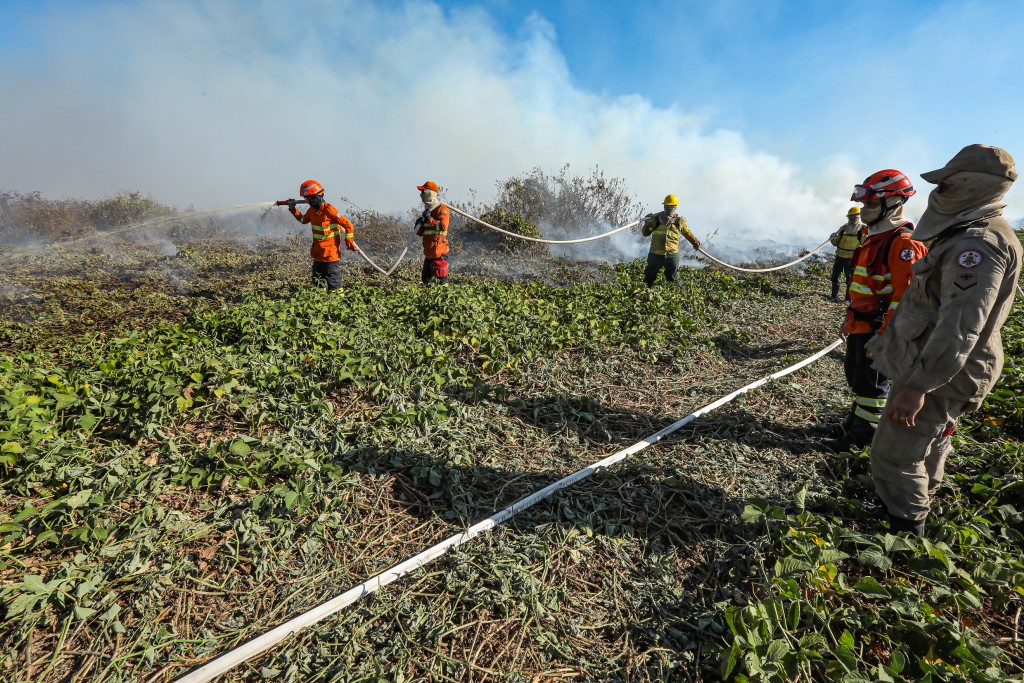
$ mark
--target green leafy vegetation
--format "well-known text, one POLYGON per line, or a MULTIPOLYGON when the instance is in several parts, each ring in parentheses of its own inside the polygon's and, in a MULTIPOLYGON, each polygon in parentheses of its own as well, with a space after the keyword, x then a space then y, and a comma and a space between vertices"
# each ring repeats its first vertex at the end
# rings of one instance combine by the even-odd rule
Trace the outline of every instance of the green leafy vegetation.
MULTIPOLYGON (((279 231, 248 242, 224 230, 176 241, 174 254, 156 254, 143 242, 17 258, 0 285, 25 290, 4 295, 0 362, 0 678, 7 680, 165 681, 386 569, 552 481, 634 442, 732 389, 804 357, 832 340, 839 310, 827 302, 824 267, 762 278, 684 267, 679 286, 642 287, 642 262, 600 267, 544 258, 545 278, 501 279, 502 269, 467 263, 448 288, 419 288, 417 262, 401 267, 391 282, 346 259, 344 291, 331 296, 307 286, 305 239, 279 231)), ((963 424, 927 540, 891 535, 873 505, 866 455, 826 456, 815 445, 848 400, 837 354, 744 397, 609 471, 599 473, 230 673, 224 680, 700 680, 1013 680, 1024 672, 1018 629, 1024 586, 1019 385, 1024 320, 1018 307, 1007 328, 1008 372, 983 410, 963 424)), ((394 224, 367 214, 361 245, 397 252, 394 224)))
MULTIPOLYGON (((495 209, 480 216, 481 220, 504 230, 523 236, 541 239, 542 235, 538 228, 520 215, 500 209, 495 209)), ((501 236, 501 247, 507 251, 514 252, 530 249, 538 252, 544 248, 537 244, 507 236, 501 236)))

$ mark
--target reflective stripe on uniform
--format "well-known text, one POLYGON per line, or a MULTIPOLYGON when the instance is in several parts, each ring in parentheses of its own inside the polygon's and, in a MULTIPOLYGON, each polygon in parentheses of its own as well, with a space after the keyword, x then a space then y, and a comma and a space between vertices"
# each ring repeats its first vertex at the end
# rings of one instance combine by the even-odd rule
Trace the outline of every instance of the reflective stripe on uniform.
POLYGON ((872 424, 877 424, 880 420, 881 416, 880 413, 871 412, 859 406, 855 410, 855 416, 872 424))
POLYGON ((872 397, 854 396, 854 402, 859 405, 868 408, 883 408, 886 400, 885 398, 874 398, 872 397))
POLYGON ((893 288, 891 282, 891 274, 887 272, 883 275, 870 275, 865 266, 858 266, 854 268, 854 280, 850 286, 850 291, 870 296, 878 296, 883 297, 893 293, 893 288), (865 281, 856 281, 858 277, 865 281))
POLYGON ((340 234, 340 227, 338 223, 333 223, 326 227, 315 225, 311 226, 313 237, 319 240, 331 238, 340 234))

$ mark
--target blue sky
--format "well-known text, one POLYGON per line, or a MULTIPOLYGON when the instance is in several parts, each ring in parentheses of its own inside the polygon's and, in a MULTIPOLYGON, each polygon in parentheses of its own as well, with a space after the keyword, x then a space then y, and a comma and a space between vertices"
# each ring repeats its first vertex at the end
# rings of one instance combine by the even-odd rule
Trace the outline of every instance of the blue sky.
MULTIPOLYGON (((391 2, 243 0, 68 2, 10 0, 0 4, 0 72, 9 94, 0 110, 0 190, 41 191, 50 196, 94 197, 134 189, 171 204, 204 208, 286 197, 306 177, 319 177, 329 189, 382 211, 404 210, 417 199, 408 186, 436 178, 453 199, 488 198, 496 181, 540 167, 552 172, 567 163, 582 173, 597 164, 610 175, 624 177, 645 204, 674 191, 692 224, 727 235, 805 241, 841 222, 852 185, 875 170, 892 166, 911 173, 923 192, 907 206, 912 217, 924 209, 927 186, 916 175, 939 166, 966 143, 994 144, 1024 158, 1019 40, 1024 33, 1024 4, 1017 1, 864 3, 831 1, 604 2, 508 0, 391 2)), ((1009 195, 1011 219, 1024 215, 1020 189, 1009 195)))
POLYGON ((935 145, 941 158, 943 139, 957 149, 964 143, 985 141, 1024 153, 1024 128, 1012 112, 1024 109, 1020 44, 1024 36, 1024 3, 1010 0, 982 2, 911 0, 895 3, 863 3, 834 0, 809 1, 741 0, 646 2, 547 2, 490 0, 482 2, 442 2, 448 8, 484 7, 514 40, 523 16, 535 11, 553 24, 573 78, 583 87, 613 94, 641 93, 659 107, 675 106, 709 112, 709 125, 741 130, 760 147, 811 162, 818 150, 859 155, 859 149, 881 150, 878 138, 900 136, 935 145), (974 106, 981 93, 990 93, 992 105, 974 106), (951 105, 958 96, 971 103, 958 111, 951 105))

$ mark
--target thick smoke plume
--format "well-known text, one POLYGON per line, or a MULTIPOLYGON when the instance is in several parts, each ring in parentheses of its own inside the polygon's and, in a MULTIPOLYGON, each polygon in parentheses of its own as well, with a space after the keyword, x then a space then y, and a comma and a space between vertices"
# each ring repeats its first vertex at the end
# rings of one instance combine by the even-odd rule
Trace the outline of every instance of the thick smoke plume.
POLYGON ((656 210, 665 193, 679 194, 693 230, 813 245, 843 219, 850 187, 862 174, 841 158, 828 161, 828 172, 815 174, 750 147, 739 132, 714 128, 713 123, 683 109, 656 109, 644 96, 609 97, 574 86, 551 25, 536 16, 525 20, 525 39, 510 42, 480 10, 445 12, 427 1, 385 7, 349 2, 309 6, 222 0, 185 3, 136 2, 127 13, 120 3, 92 3, 45 17, 46 47, 29 74, 12 69, 0 129, 6 161, 0 169, 0 188, 88 197, 138 189, 174 206, 215 207, 295 196, 299 182, 313 176, 325 184, 329 198, 344 194, 380 211, 397 213, 416 201, 415 185, 434 178, 458 198, 529 168, 600 167, 628 180, 647 210, 656 210))

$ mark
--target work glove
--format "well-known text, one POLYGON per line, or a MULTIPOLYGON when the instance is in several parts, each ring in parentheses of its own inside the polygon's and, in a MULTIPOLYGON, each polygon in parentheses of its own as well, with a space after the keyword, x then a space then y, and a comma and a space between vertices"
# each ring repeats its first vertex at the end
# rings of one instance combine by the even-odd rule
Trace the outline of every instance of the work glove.
POLYGON ((701 243, 698 239, 694 238, 692 242, 692 244, 695 250, 700 249, 701 247, 701 243))
POLYGON ((354 251, 358 251, 358 248, 357 248, 353 238, 345 238, 345 242, 347 250, 354 251))
POLYGON ((290 211, 294 212, 296 209, 296 200, 294 199, 289 199, 287 205, 290 211))

